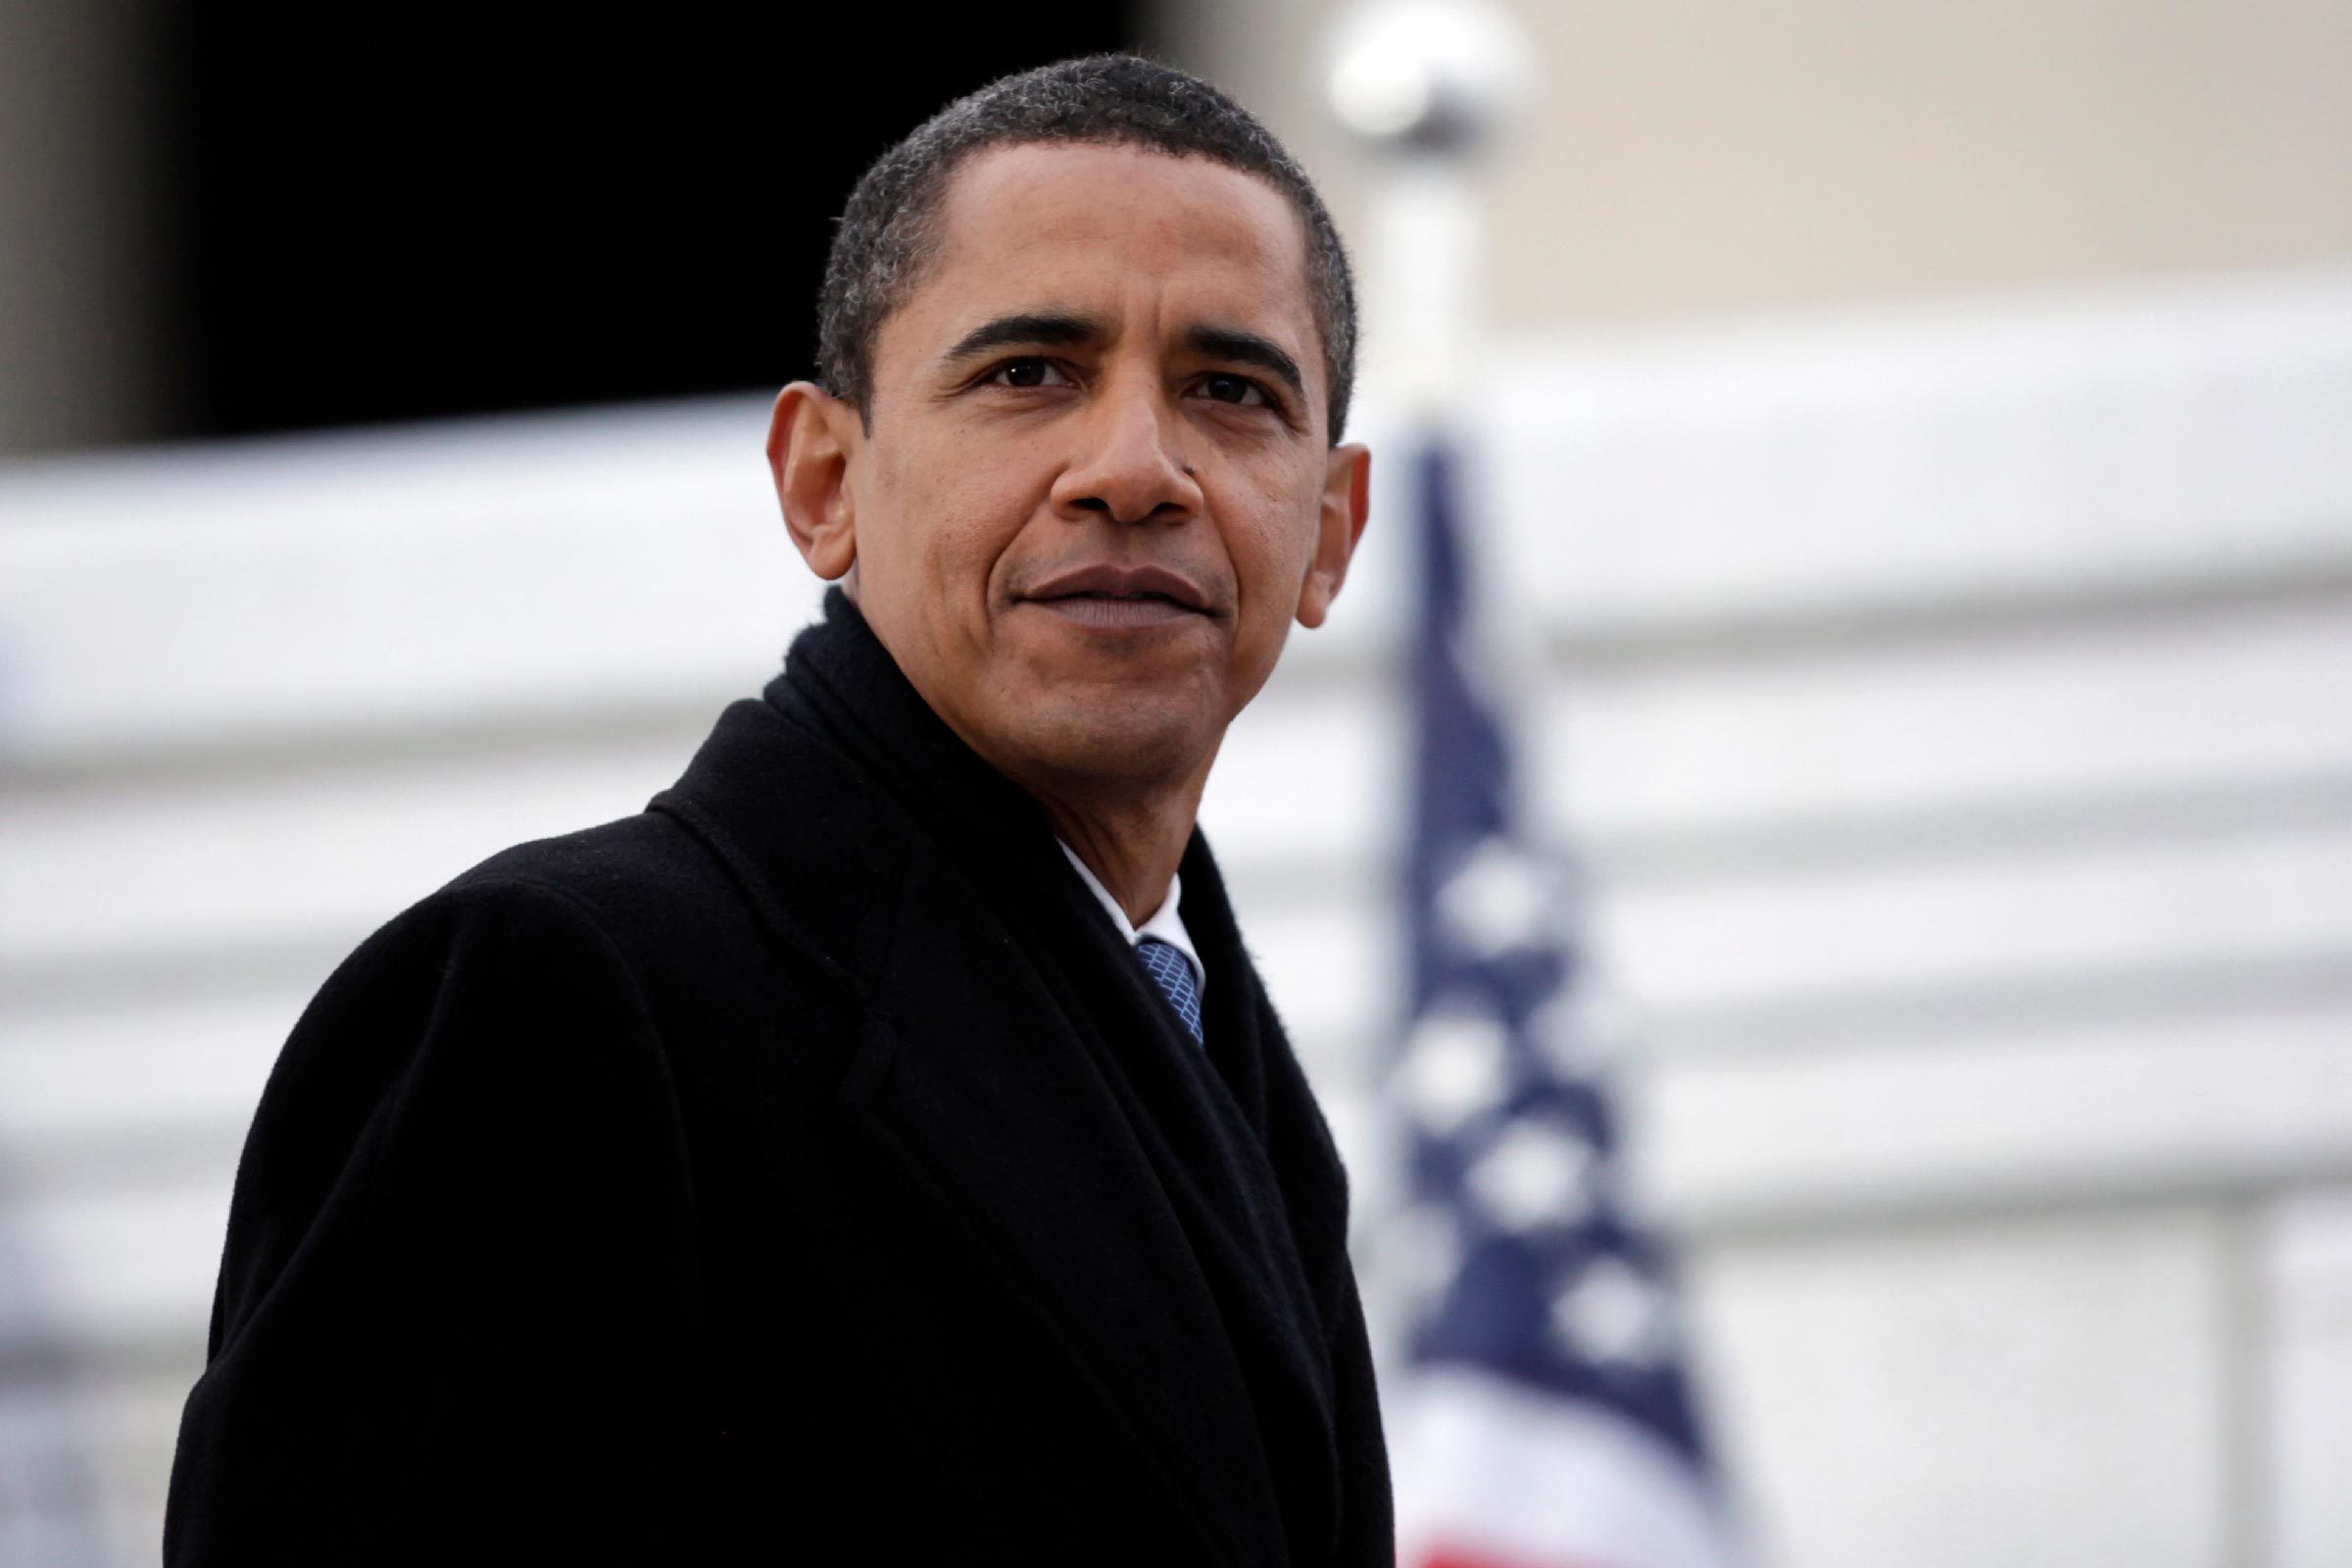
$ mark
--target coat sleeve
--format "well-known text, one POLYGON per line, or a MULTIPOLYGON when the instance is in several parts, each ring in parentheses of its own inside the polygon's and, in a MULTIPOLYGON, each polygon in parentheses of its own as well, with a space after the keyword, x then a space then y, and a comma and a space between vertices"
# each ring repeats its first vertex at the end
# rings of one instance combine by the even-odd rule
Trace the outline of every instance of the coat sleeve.
POLYGON ((690 1455, 698 1316, 692 1194, 669 1074, 643 1000, 623 958, 581 906, 556 889, 510 883, 443 893, 377 933, 324 987, 290 1038, 264 1096, 238 1171, 206 1367, 185 1406, 172 1482, 164 1554, 169 1565, 684 1559, 689 1553, 690 1455))
MULTIPOLYGON (((1389 1565, 1396 1561, 1392 1484, 1369 1335, 1348 1246, 1349 1200, 1347 1176, 1338 1149, 1302 1071, 1286 1046, 1273 1059, 1271 1095, 1292 1136, 1280 1139, 1274 1157, 1284 1174, 1290 1212, 1323 1330, 1332 1377, 1333 1418, 1343 1500, 1339 1536, 1330 1560, 1335 1563, 1389 1565)), ((1282 1038, 1269 1006, 1261 1030, 1270 1038, 1282 1038)))

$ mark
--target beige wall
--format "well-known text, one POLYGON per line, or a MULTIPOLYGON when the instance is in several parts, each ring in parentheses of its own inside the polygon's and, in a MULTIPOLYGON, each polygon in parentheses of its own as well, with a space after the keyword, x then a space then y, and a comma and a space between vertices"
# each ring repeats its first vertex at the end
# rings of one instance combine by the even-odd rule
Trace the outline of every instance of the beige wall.
POLYGON ((154 46, 152 16, 144 0, 0 0, 0 457, 119 440, 152 429, 159 407, 152 345, 156 301, 146 268, 151 249, 153 155, 149 127, 137 118, 153 106, 146 76, 154 46))
MULTIPOLYGON (((2352 4, 2344 0, 1799 0, 1764 7, 1723 0, 1513 1, 1535 36, 1547 81, 1538 114, 1496 180, 1496 325, 1507 329, 1996 291, 2125 277, 2172 275, 2352 258, 2352 4)), ((104 442, 153 426, 152 281, 137 274, 150 180, 132 112, 153 41, 145 0, 0 0, 0 455, 104 442)), ((1362 166, 1323 116, 1306 63, 1334 0, 1162 0, 1159 48, 1229 86, 1269 119, 1324 182, 1346 225, 1357 212, 1362 166)))
MULTIPOLYGON (((1720 0, 1512 0, 1536 40, 1545 80, 1540 107, 1494 188, 1496 324, 1506 329, 1962 294, 2352 258, 2352 5, 2340 0, 1801 0, 1764 6, 1720 0)), ((1362 166, 1323 115, 1305 64, 1332 0, 1191 0, 1167 7, 1160 46, 1175 60, 1210 74, 1266 117, 1326 185, 1345 226, 1356 211, 1362 166)))

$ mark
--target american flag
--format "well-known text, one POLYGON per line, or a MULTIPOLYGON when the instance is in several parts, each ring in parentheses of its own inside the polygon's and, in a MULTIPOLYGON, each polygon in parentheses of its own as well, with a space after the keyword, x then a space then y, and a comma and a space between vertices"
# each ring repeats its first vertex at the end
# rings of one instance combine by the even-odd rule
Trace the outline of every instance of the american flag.
POLYGON ((1408 1346, 1390 1399, 1401 1563, 1408 1568, 1729 1568, 1738 1561, 1695 1413, 1665 1250, 1630 1211, 1620 1183, 1619 1139, 1606 1082, 1617 1037, 1581 959, 1574 869, 1530 833, 1513 798, 1510 749, 1470 616, 1458 453, 1435 438, 1413 457, 1421 606, 1413 655, 1419 766, 1409 858, 1410 1024, 1393 1083, 1406 1128, 1410 1191, 1383 1251, 1407 1274, 1408 1346))

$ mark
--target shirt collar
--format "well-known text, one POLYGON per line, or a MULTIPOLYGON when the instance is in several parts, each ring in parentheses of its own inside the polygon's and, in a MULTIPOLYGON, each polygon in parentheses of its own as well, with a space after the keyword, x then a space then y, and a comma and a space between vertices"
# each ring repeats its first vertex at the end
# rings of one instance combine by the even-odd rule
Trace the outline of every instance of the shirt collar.
POLYGON ((1173 873, 1166 894, 1159 907, 1144 921, 1140 928, 1131 923, 1122 907, 1070 847, 1057 839, 1056 845, 1100 904, 1125 941, 1132 945, 1147 937, 1164 940, 1182 955, 1193 969, 1196 985, 1205 994, 1205 969, 1180 915, 1181 878, 1173 873))

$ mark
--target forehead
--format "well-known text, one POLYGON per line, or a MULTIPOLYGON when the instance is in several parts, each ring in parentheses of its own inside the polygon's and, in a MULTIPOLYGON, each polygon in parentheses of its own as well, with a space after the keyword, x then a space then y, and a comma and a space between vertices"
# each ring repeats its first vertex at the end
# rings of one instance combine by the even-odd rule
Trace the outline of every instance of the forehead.
POLYGON ((950 339, 970 323, 1007 310, 1055 306, 1118 318, 1141 308, 1160 317, 1167 337, 1207 317, 1276 336, 1305 356, 1315 343, 1302 224, 1287 198, 1266 180, 1207 160, 1117 146, 1021 144, 977 153, 955 172, 943 203, 939 251, 922 281, 900 313, 920 338, 950 339))

